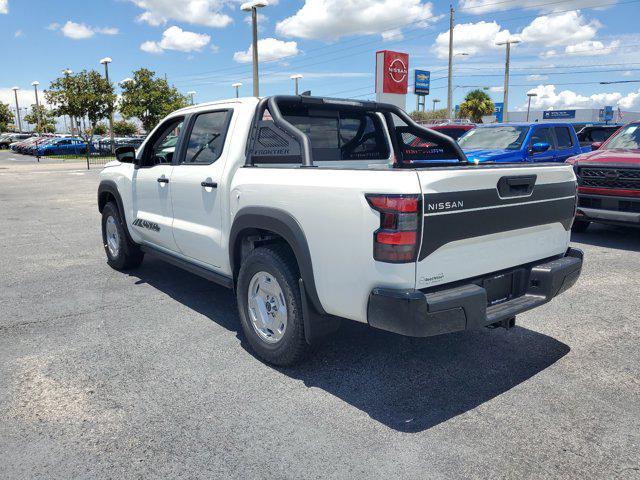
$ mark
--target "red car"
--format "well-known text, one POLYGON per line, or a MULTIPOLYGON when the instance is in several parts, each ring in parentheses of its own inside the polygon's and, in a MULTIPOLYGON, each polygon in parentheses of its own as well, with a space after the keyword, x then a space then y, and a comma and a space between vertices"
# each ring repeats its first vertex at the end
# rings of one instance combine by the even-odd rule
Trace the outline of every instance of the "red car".
POLYGON ((603 144, 593 144, 594 151, 569 158, 566 163, 573 164, 578 180, 578 203, 576 219, 572 228, 573 231, 584 232, 591 222, 640 227, 640 122, 633 122, 622 127, 603 144))
POLYGON ((476 128, 476 124, 444 124, 442 125, 426 126, 430 129, 438 131, 448 136, 457 141, 459 138, 470 130, 476 128))

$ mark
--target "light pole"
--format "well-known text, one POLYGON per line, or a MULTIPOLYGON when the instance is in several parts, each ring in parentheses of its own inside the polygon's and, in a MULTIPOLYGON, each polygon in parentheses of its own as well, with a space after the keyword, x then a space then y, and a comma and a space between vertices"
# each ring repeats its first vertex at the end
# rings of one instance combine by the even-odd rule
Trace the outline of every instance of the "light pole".
POLYGON ((237 98, 239 98, 239 89, 243 84, 240 82, 236 82, 238 83, 233 83, 232 86, 235 90, 236 99, 237 98))
MULTIPOLYGON (((111 153, 114 153, 115 147, 115 142, 113 128, 113 107, 114 106, 110 105, 109 114, 109 123, 110 137, 111 153)), ((105 69, 105 78, 108 84, 109 82, 108 66, 112 61, 111 57, 106 57, 102 59, 101 58, 100 63, 104 65, 105 69)))
POLYGON ((190 91, 186 94, 190 97, 191 105, 194 105, 194 97, 197 92, 195 91, 190 91))
POLYGON ((41 127, 40 114, 39 105, 38 88, 39 82, 35 81, 30 84, 34 87, 36 106, 36 129, 40 134, 41 127))
MULTIPOLYGON (((74 120, 71 114, 69 114, 70 126, 70 133, 72 137, 75 135, 75 129, 74 120)), ((65 79, 74 72, 68 68, 62 70, 62 72, 65 77, 65 79)))
POLYGON ((532 97, 537 97, 537 93, 529 92, 531 93, 527 93, 528 101, 527 113, 526 117, 526 121, 529 122, 530 109, 531 101, 532 97))
POLYGON ((433 102, 433 106, 432 111, 435 112, 436 106, 436 104, 440 102, 440 100, 438 99, 433 99, 432 102, 433 102))
POLYGON ((498 46, 506 45, 505 75, 504 80, 503 112, 503 123, 506 123, 508 120, 508 99, 509 77, 510 55, 511 44, 516 44, 522 41, 518 39, 512 39, 504 42, 499 42, 495 44, 498 46))
POLYGON ((16 107, 18 126, 18 132, 22 132, 21 118, 20 114, 18 98, 17 92, 20 88, 16 86, 11 88, 14 91, 16 107))
POLYGON ((252 0, 241 5, 241 10, 247 12, 251 11, 252 19, 252 45, 253 67, 253 96, 259 97, 259 83, 258 60, 259 60, 258 53, 258 48, 257 9, 268 6, 268 1, 264 0, 252 0))
POLYGON ((448 72, 447 99, 447 114, 450 118, 452 109, 452 77, 453 55, 453 44, 454 22, 454 9, 452 5, 450 5, 450 26, 449 33, 448 72))
POLYGON ((297 96, 299 93, 299 80, 303 78, 303 75, 301 74, 294 74, 290 76, 290 79, 294 80, 295 86, 295 95, 297 96))

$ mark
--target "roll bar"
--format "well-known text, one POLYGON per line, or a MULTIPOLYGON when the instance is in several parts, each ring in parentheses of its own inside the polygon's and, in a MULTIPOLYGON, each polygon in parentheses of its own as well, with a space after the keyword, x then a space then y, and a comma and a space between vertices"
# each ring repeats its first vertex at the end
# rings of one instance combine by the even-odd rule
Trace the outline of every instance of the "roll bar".
POLYGON ((271 115, 274 125, 298 142, 302 159, 301 166, 306 167, 313 167, 313 153, 309 137, 296 127, 285 119, 280 109, 280 105, 302 105, 312 107, 316 109, 334 109, 339 106, 342 111, 365 112, 378 112, 383 114, 391 138, 392 146, 397 158, 401 158, 401 154, 396 137, 392 133, 395 129, 392 114, 394 114, 407 124, 414 132, 429 141, 449 146, 454 153, 460 163, 467 163, 467 157, 455 140, 441 133, 422 126, 416 122, 402 109, 392 104, 367 101, 321 97, 282 95, 261 98, 258 103, 247 148, 246 166, 254 165, 251 153, 258 136, 258 132, 264 113, 268 109, 271 115))

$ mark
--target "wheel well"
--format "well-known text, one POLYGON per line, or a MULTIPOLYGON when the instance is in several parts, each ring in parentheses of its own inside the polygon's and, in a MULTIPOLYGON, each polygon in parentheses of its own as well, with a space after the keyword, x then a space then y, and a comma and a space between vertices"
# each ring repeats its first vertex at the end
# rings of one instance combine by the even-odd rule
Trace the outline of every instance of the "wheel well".
POLYGON ((115 196, 110 192, 108 191, 104 191, 102 192, 101 192, 98 198, 98 203, 99 211, 101 214, 103 210, 105 205, 110 202, 116 203, 116 205, 117 205, 115 196))
POLYGON ((269 230, 253 228, 248 228, 239 232, 235 240, 233 252, 233 275, 234 281, 236 280, 243 260, 253 249, 267 245, 284 245, 290 253, 292 258, 296 260, 296 265, 298 261, 290 244, 280 235, 269 230))

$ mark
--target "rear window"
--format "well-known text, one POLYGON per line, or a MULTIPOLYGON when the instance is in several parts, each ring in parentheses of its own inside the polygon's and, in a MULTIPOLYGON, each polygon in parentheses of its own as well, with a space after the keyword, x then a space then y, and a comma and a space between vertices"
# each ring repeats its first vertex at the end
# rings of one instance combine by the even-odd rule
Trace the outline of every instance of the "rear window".
POLYGON ((368 160, 377 160, 389 158, 390 152, 382 124, 378 116, 373 114, 353 114, 338 112, 320 112, 316 114, 297 115, 293 113, 284 115, 286 120, 299 129, 309 137, 315 161, 368 160))
POLYGON ((555 127, 555 131, 559 149, 565 149, 573 147, 573 139, 570 131, 568 127, 555 127))

